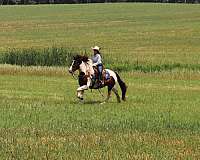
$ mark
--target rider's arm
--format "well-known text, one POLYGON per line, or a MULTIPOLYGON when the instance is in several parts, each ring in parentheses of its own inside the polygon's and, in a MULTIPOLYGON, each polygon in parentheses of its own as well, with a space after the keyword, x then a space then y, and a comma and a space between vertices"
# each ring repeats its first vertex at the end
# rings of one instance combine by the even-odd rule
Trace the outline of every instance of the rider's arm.
POLYGON ((97 62, 92 64, 94 65, 92 66, 98 66, 96 65, 103 63, 101 61, 101 57, 98 53, 97 56, 97 62))

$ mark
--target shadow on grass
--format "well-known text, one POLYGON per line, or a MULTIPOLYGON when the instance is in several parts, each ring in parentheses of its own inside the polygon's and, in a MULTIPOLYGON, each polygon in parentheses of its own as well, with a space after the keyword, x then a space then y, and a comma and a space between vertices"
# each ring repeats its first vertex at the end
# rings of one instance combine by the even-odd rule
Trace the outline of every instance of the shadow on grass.
POLYGON ((85 100, 81 101, 79 100, 75 100, 70 102, 72 103, 70 104, 84 104, 82 105, 87 104, 91 104, 92 105, 96 104, 100 104, 104 101, 95 100, 97 101, 93 100, 92 101, 90 100, 85 100))
POLYGON ((83 101, 83 104, 101 104, 103 101, 96 100, 98 101, 93 100, 91 101, 83 101))

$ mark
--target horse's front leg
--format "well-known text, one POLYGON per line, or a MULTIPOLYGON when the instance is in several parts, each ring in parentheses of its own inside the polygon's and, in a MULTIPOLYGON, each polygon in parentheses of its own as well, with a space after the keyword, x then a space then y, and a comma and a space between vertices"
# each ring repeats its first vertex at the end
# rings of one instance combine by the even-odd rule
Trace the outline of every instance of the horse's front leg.
POLYGON ((84 100, 83 99, 84 90, 88 90, 89 87, 91 83, 91 80, 88 76, 87 80, 87 84, 82 86, 77 89, 77 96, 80 100, 84 100))
POLYGON ((84 85, 80 87, 77 89, 77 96, 80 100, 84 100, 83 99, 84 90, 86 90, 88 89, 87 85, 84 85))
POLYGON ((79 98, 82 102, 83 98, 84 90, 77 90, 77 98, 79 98))

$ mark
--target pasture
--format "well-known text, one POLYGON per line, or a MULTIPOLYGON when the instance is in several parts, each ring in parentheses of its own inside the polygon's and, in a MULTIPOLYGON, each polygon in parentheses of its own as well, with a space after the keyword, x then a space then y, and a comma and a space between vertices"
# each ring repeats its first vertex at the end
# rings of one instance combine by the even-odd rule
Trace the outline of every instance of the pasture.
MULTIPOLYGON (((200 80, 199 70, 200 38, 200 5, 161 4, 122 4, 60 5, 18 6, 5 6, 0 8, 0 52, 5 54, 10 47, 19 49, 28 48, 42 49, 48 47, 54 46, 68 47, 90 53, 90 47, 97 44, 101 46, 104 57, 109 67, 121 66, 122 72, 119 73, 128 86, 127 102, 117 104, 114 94, 111 98, 109 103, 99 105, 103 98, 97 91, 86 91, 84 104, 80 104, 76 97, 77 82, 67 73, 67 66, 58 67, 22 66, 0 65, 0 159, 134 159, 199 159, 200 155, 200 80), (170 71, 164 68, 161 72, 126 71, 122 70, 135 64, 146 67, 151 66, 172 66, 177 63, 170 71)), ((104 95, 106 95, 106 89, 102 89, 104 95)))
POLYGON ((97 45, 101 46, 106 61, 117 64, 124 63, 129 64, 138 63, 142 65, 152 64, 157 65, 178 63, 188 65, 200 65, 198 60, 200 47, 199 43, 200 31, 200 5, 166 4, 145 4, 121 3, 119 4, 111 4, 67 5, 50 5, 28 6, 7 6, 1 7, 0 22, 0 49, 2 52, 10 48, 43 48, 55 45, 58 46, 77 48, 91 52, 91 46, 97 45))
MULTIPOLYGON (((50 159, 133 159, 188 159, 186 158, 197 159, 200 155, 199 150, 200 140, 199 133, 200 129, 199 118, 200 108, 198 107, 200 98, 199 93, 200 88, 199 75, 194 73, 193 77, 190 73, 165 73, 151 74, 135 73, 123 74, 124 78, 129 86, 128 99, 126 103, 116 104, 116 97, 112 96, 111 101, 103 106, 98 103, 104 99, 95 91, 87 91, 85 104, 79 104, 75 96, 75 90, 78 84, 70 77, 65 75, 65 70, 61 69, 57 69, 57 75, 52 75, 52 71, 48 69, 38 68, 28 68, 24 69, 16 67, 15 74, 5 75, 1 76, 0 80, 1 118, 0 122, 1 130, 1 158, 27 159, 39 158, 50 159), (41 72, 46 74, 46 76, 41 76, 41 72)), ((15 67, 7 66, 10 70, 15 67)))

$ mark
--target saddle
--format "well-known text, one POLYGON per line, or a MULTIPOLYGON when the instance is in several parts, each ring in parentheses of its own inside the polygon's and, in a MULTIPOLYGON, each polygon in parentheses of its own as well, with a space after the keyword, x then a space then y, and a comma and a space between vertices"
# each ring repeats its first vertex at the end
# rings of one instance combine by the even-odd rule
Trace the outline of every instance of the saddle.
MULTIPOLYGON (((98 80, 99 74, 98 70, 96 66, 93 67, 94 71, 94 75, 92 77, 92 88, 97 88, 101 87, 100 88, 104 86, 99 86, 99 82, 100 83, 98 80)), ((103 68, 102 75, 102 80, 104 83, 105 85, 106 83, 106 81, 110 79, 110 74, 107 72, 109 71, 107 71, 104 69, 103 68)))

